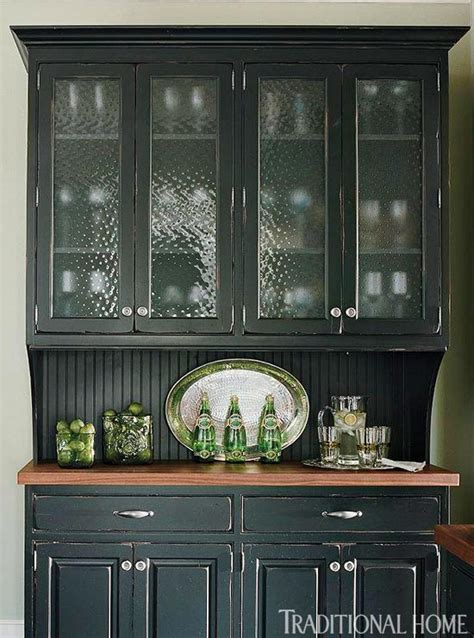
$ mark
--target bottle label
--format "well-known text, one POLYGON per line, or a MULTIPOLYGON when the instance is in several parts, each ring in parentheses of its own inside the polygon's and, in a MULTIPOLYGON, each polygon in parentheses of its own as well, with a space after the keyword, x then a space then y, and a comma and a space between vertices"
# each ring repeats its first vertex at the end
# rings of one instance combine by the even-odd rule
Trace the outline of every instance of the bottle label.
POLYGON ((229 427, 234 430, 239 430, 243 425, 242 419, 241 415, 237 414, 234 414, 229 417, 229 427))
POLYGON ((278 420, 276 416, 274 415, 266 415, 263 421, 263 425, 264 429, 269 430, 274 430, 277 428, 278 424, 278 420))
POLYGON ((203 449, 199 451, 196 456, 197 456, 204 459, 208 459, 211 455, 211 451, 204 449, 203 449))
POLYGON ((196 425, 196 427, 202 430, 207 430, 211 427, 212 423, 212 418, 208 415, 204 414, 199 416, 196 425))
POLYGON ((266 458, 270 460, 274 460, 279 457, 279 453, 278 451, 270 450, 263 454, 264 458, 266 458))

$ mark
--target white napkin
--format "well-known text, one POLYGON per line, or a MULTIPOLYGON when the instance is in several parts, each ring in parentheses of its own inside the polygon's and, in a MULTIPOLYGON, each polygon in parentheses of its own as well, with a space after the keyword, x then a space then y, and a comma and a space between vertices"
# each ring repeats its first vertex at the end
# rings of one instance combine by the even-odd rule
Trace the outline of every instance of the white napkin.
POLYGON ((417 472, 422 471, 426 464, 425 462, 396 461, 386 458, 382 458, 382 465, 388 466, 405 470, 411 472, 417 472))

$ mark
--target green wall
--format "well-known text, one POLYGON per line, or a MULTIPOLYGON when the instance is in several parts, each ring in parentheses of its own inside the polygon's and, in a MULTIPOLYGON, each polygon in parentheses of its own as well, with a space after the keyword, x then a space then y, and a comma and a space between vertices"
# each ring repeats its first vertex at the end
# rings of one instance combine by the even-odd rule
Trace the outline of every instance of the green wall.
MULTIPOLYGON (((25 309, 25 278, 26 88, 26 75, 9 30, 11 24, 209 24, 430 25, 464 25, 470 23, 470 8, 466 2, 343 3, 339 2, 178 2, 153 0, 0 0, 0 61, 2 94, 0 100, 0 301, 0 359, 1 363, 0 404, 3 410, 0 435, 0 637, 3 623, 22 618, 23 528, 23 489, 15 485, 16 471, 31 458, 31 404, 27 363, 24 341, 25 309)), ((473 366, 474 347, 469 342, 469 326, 472 315, 472 258, 470 248, 472 226, 471 63, 470 43, 467 35, 451 54, 452 200, 451 242, 453 283, 453 331, 452 348, 446 357, 437 387, 433 421, 433 456, 439 463, 462 472, 462 488, 456 491, 453 500, 456 519, 474 521, 473 424, 474 401, 473 366)))

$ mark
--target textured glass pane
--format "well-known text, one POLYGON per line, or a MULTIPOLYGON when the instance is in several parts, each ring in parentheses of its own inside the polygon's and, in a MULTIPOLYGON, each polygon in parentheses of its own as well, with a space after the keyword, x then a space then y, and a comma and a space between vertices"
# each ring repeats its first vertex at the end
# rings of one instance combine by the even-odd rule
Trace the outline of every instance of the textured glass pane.
POLYGON ((325 169, 325 113, 326 109, 325 82, 321 80, 291 79, 266 79, 260 81, 260 115, 259 119, 260 131, 259 150, 260 172, 259 227, 259 316, 265 318, 320 318, 325 316, 325 218, 326 214, 325 169))
POLYGON ((54 192, 53 233, 53 317, 101 318, 118 316, 118 299, 119 265, 118 261, 120 200, 119 195, 120 155, 119 125, 120 111, 120 80, 99 78, 73 78, 54 81, 54 131, 53 188, 54 192))
POLYGON ((383 79, 379 80, 359 80, 357 84, 358 112, 359 244, 359 318, 395 318, 416 319, 422 316, 423 281, 422 276, 422 90, 420 81, 383 79))
POLYGON ((151 248, 152 252, 151 293, 151 314, 155 317, 175 317, 214 318, 217 314, 217 120, 216 114, 217 94, 217 80, 209 78, 153 78, 152 83, 152 137, 151 248))

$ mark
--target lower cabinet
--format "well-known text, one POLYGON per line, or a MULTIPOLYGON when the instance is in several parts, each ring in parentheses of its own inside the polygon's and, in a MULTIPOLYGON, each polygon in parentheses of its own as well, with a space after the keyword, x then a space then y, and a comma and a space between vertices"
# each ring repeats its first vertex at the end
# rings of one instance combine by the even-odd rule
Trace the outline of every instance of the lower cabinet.
POLYGON ((133 548, 132 544, 80 543, 38 543, 36 547, 36 574, 34 635, 40 638, 129 638, 132 634, 133 576, 132 570, 133 560, 133 548))
MULTIPOLYGON (((233 489, 216 487, 34 486, 27 490, 25 638, 278 638, 290 635, 322 636, 347 638, 362 634, 374 636, 402 635, 408 638, 421 635, 420 629, 412 619, 437 614, 445 603, 440 583, 439 550, 432 540, 435 525, 446 520, 447 502, 445 491, 359 488, 352 489, 246 487, 233 489), (376 626, 352 625, 355 617, 391 618, 396 630, 379 631, 376 626)), ((462 595, 464 574, 455 573, 452 582, 462 595)))
POLYGON ((36 550, 35 635, 39 638, 132 638, 156 637, 171 638, 210 638, 231 636, 231 545, 198 544, 194 545, 168 544, 39 543, 36 550))
POLYGON ((436 546, 420 544, 288 545, 256 545, 244 546, 245 568, 243 578, 243 637, 276 638, 291 635, 314 635, 324 633, 329 635, 354 636, 357 631, 366 635, 376 635, 379 628, 385 625, 385 633, 390 636, 393 622, 394 633, 406 636, 418 636, 414 619, 438 613, 438 593, 439 581, 438 550, 436 546))
POLYGON ((447 570, 448 598, 447 603, 449 616, 456 615, 463 624, 450 634, 450 638, 457 638, 463 636, 466 638, 474 637, 474 566, 468 564, 462 561, 451 553, 447 553, 447 570))

